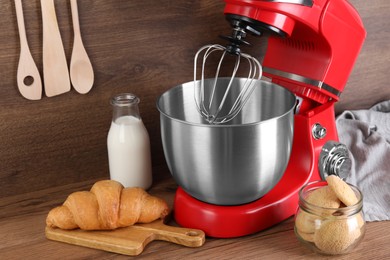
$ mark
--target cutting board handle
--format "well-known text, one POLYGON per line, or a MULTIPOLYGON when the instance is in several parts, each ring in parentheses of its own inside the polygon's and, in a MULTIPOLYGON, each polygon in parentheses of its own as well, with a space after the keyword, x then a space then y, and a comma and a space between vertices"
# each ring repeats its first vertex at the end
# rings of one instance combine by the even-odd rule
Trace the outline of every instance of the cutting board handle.
POLYGON ((189 247, 198 247, 203 245, 205 241, 205 234, 202 230, 171 226, 164 224, 163 220, 159 220, 151 223, 145 224, 140 224, 136 225, 143 228, 142 229, 146 231, 151 231, 149 232, 155 236, 151 240, 161 240, 170 242, 182 245, 189 247))

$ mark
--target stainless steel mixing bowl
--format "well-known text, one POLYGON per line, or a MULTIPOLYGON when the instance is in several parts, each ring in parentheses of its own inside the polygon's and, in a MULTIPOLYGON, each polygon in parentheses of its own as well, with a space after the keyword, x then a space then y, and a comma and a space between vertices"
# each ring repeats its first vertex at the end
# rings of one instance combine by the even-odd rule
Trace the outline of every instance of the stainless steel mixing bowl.
MULTIPOLYGON (((222 125, 210 125, 201 116, 197 110, 194 100, 194 82, 189 82, 175 87, 162 94, 157 101, 157 107, 160 112, 161 134, 164 152, 167 163, 174 180, 191 196, 207 203, 222 205, 237 205, 251 202, 261 197, 273 188, 283 175, 288 162, 292 145, 293 133, 293 112, 296 101, 295 96, 289 91, 275 84, 264 81, 257 81, 255 90, 241 112, 231 121, 222 125)), ((215 92, 216 97, 223 95, 229 78, 220 78, 215 92)), ((239 92, 246 79, 238 78, 234 82, 235 91, 239 92)), ((205 79, 205 88, 209 91, 214 79, 205 79)), ((234 92, 226 102, 232 105, 234 101, 234 92)))

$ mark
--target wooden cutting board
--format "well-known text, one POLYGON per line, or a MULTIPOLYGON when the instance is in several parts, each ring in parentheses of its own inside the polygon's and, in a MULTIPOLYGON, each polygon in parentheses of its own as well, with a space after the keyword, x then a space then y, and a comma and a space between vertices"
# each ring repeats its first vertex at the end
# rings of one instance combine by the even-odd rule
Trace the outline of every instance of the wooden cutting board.
POLYGON ((149 243, 155 240, 161 240, 170 242, 189 247, 199 247, 203 245, 205 241, 205 233, 201 230, 170 226, 165 224, 162 219, 146 224, 137 224, 129 227, 103 231, 86 231, 78 229, 74 230, 63 230, 55 228, 46 227, 45 232, 47 238, 53 240, 81 246, 98 249, 121 254, 134 256, 135 255, 139 255, 149 243))

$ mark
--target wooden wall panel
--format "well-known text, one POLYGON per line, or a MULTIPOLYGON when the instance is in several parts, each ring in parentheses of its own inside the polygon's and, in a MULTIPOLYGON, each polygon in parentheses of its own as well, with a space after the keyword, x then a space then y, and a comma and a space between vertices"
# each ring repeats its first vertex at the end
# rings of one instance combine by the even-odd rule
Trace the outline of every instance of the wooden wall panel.
POLYGON ((358 58, 353 71, 345 88, 340 98, 340 102, 336 104, 336 112, 339 113, 344 110, 349 109, 366 109, 379 102, 390 99, 390 90, 389 86, 390 76, 390 21, 389 17, 390 5, 390 1, 382 0, 367 1, 361 0, 353 0, 351 1, 360 14, 367 31, 367 36, 361 52, 358 58))
MULTIPOLYGON (((106 138, 111 118, 110 96, 122 92, 133 92, 141 98, 140 111, 151 138, 155 179, 166 177, 168 173, 162 153, 159 124, 159 116, 155 106, 156 98, 166 90, 178 84, 192 80, 192 58, 197 49, 206 43, 219 42, 218 35, 230 33, 230 28, 223 15, 223 1, 207 0, 196 1, 188 0, 163 1, 159 0, 132 1, 124 0, 110 1, 94 0, 79 1, 80 24, 85 46, 94 66, 95 84, 90 93, 81 96, 74 90, 62 95, 37 101, 26 100, 19 94, 16 84, 16 74, 19 52, 19 40, 13 1, 2 1, 0 12, 2 19, 0 26, 0 178, 0 196, 24 193, 49 187, 91 179, 108 177, 106 138)), ((388 46, 390 22, 388 15, 390 4, 389 0, 352 0, 361 14, 368 30, 368 37, 337 110, 368 107, 380 100, 389 99, 390 91, 387 87, 390 54, 388 46)), ((38 66, 42 72, 42 31, 39 0, 24 0, 23 4, 30 48, 38 66)), ((56 0, 56 9, 66 54, 70 58, 73 38, 69 2, 65 0, 56 0)), ((250 52, 261 57, 262 53, 261 41, 256 39, 250 52)))

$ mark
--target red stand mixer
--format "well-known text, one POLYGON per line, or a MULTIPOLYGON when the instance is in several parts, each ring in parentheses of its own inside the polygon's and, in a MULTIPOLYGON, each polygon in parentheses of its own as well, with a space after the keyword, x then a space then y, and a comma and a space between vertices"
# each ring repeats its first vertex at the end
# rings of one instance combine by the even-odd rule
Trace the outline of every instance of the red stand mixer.
POLYGON ((277 84, 293 92, 299 101, 294 117, 294 133, 292 150, 286 171, 274 188, 256 201, 241 205, 230 206, 209 204, 193 198, 179 186, 174 203, 174 219, 182 226, 204 230, 207 236, 225 238, 242 236, 260 231, 280 222, 295 214, 298 202, 298 192, 306 183, 324 178, 330 174, 336 174, 342 177, 349 172, 350 162, 347 151, 344 145, 337 143, 338 139, 335 123, 334 105, 344 88, 365 38, 366 32, 358 14, 347 0, 225 0, 226 4, 224 14, 235 30, 234 42, 237 48, 247 33, 258 35, 269 34, 268 46, 263 63, 263 74, 277 84), (236 32, 241 32, 238 38, 236 32))

